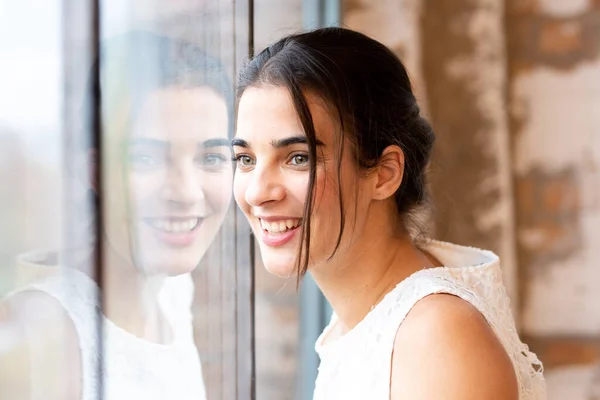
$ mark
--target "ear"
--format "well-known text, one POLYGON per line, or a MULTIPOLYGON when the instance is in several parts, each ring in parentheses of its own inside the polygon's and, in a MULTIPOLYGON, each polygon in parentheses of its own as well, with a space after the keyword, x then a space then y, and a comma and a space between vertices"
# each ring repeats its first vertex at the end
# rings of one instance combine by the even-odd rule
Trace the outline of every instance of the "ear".
POLYGON ((381 157, 376 169, 376 184, 374 191, 373 199, 378 200, 384 200, 394 195, 401 185, 403 178, 405 161, 404 154, 400 147, 396 145, 390 145, 384 149, 381 157))

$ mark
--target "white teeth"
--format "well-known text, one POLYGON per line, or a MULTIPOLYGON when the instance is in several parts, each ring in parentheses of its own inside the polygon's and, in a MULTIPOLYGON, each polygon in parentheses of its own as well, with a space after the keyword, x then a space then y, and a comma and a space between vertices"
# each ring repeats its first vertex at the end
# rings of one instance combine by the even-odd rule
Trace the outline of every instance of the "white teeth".
POLYGON ((186 233, 192 230, 197 226, 199 222, 199 218, 195 218, 185 221, 171 221, 168 219, 153 219, 149 221, 151 225, 155 228, 168 232, 173 233, 186 233))
POLYGON ((271 233, 278 233, 285 232, 286 230, 294 228, 298 226, 300 222, 300 219, 289 219, 284 221, 274 222, 268 222, 260 219, 261 227, 265 230, 271 233))

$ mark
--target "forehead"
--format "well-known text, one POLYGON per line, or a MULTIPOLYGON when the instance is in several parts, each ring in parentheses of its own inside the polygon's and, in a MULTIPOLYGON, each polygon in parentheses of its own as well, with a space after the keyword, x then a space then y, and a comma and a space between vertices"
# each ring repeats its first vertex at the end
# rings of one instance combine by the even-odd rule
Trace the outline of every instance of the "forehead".
POLYGON ((228 120, 227 104, 223 98, 212 89, 207 87, 191 88, 180 88, 174 87, 154 91, 148 96, 135 116, 133 127, 133 136, 158 136, 173 139, 189 137, 217 136, 222 137, 227 137, 228 120))
MULTIPOLYGON (((255 142, 268 142, 273 139, 293 135, 304 135, 301 121, 294 104, 292 96, 287 88, 280 86, 261 86, 247 88, 240 100, 238 109, 236 137, 244 139, 250 143, 255 142)), ((326 103, 318 96, 311 92, 305 92, 304 94, 310 110, 317 137, 324 143, 331 141, 336 125, 331 117, 326 103)))

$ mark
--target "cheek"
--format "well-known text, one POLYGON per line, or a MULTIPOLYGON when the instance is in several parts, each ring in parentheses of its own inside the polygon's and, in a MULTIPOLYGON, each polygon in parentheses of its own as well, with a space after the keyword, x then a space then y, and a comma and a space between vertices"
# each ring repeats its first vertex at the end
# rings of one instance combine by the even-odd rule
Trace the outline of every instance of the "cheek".
POLYGON ((165 179, 165 174, 161 172, 141 173, 133 172, 129 172, 128 178, 127 180, 129 184, 128 190, 132 204, 136 204, 143 203, 145 199, 156 193, 164 183, 165 179))
MULTIPOLYGON (((296 173, 285 176, 284 180, 285 190, 288 196, 290 196, 294 199, 294 203, 298 202, 304 205, 306 201, 308 194, 310 180, 310 176, 308 172, 304 173, 296 173)), ((319 189, 320 175, 321 174, 317 173, 314 186, 313 197, 317 193, 319 189)))
POLYGON ((330 174, 327 174, 324 170, 319 172, 316 178, 313 196, 315 200, 315 209, 325 210, 330 213, 331 204, 338 204, 338 186, 334 177, 330 174))
POLYGON ((128 196, 125 205, 130 209, 128 218, 137 230, 137 221, 143 217, 166 211, 166 210, 157 199, 161 189, 164 186, 166 178, 166 172, 160 171, 145 172, 143 173, 133 171, 129 173, 125 181, 127 186, 125 192, 128 196))

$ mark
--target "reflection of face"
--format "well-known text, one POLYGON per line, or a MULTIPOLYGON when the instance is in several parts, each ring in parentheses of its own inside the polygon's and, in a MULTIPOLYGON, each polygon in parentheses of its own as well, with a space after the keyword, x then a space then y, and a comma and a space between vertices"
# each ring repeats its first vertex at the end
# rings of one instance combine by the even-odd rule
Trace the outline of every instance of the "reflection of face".
POLYGON ((135 117, 131 133, 126 139, 124 155, 118 159, 126 161, 113 170, 109 181, 118 182, 120 172, 125 187, 122 194, 114 193, 107 207, 109 218, 107 237, 112 248, 127 259, 133 259, 137 268, 148 274, 160 274, 175 275, 188 272, 195 268, 217 233, 226 213, 230 201, 232 176, 231 155, 228 139, 228 118, 226 101, 209 88, 182 89, 172 88, 158 91, 149 96, 135 117))
MULTIPOLYGON (((305 141, 305 135, 288 91, 282 87, 248 88, 240 100, 234 149, 238 162, 234 182, 234 195, 237 203, 248 219, 257 237, 265 267, 272 273, 281 276, 289 276, 294 273, 301 236, 303 210, 307 195, 309 179, 308 147, 305 141)), ((335 146, 335 125, 319 97, 306 93, 317 136, 317 171, 314 190, 315 202, 311 217, 310 268, 325 262, 334 249, 339 233, 340 211, 338 192, 337 164, 335 146)), ((359 236, 366 219, 367 200, 361 188, 364 180, 357 172, 355 162, 350 151, 345 150, 341 162, 342 197, 346 208, 345 217, 346 225, 345 232, 352 230, 352 239, 345 235, 336 254, 336 258, 343 257, 353 240, 359 236)))

